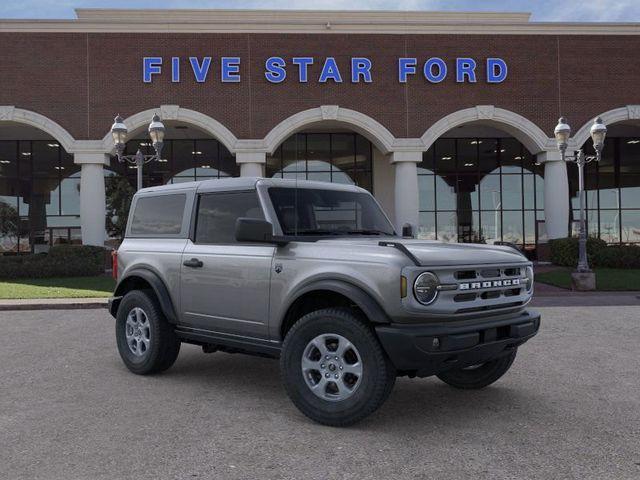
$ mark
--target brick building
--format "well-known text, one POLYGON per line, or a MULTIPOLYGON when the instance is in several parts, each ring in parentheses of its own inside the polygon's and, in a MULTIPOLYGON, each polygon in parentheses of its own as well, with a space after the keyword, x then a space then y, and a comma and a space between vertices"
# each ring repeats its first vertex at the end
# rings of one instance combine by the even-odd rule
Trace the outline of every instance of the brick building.
POLYGON ((559 116, 566 116, 574 131, 570 148, 591 150, 588 128, 598 115, 609 128, 602 161, 587 168, 586 181, 589 232, 611 243, 640 243, 640 64, 634 59, 640 47, 640 24, 530 23, 528 14, 483 13, 179 10, 77 10, 77 20, 0 20, 0 204, 4 225, 18 224, 0 231, 0 251, 39 251, 59 242, 104 243, 108 236, 105 230, 105 183, 121 176, 135 182, 136 169, 116 161, 109 129, 116 114, 123 115, 130 132, 128 152, 150 149, 146 128, 154 112, 159 114, 168 129, 162 161, 145 165, 144 186, 224 176, 261 175, 356 183, 372 191, 397 226, 413 223, 420 238, 467 242, 510 241, 532 252, 548 239, 575 232, 578 206, 576 166, 562 162, 552 135, 559 116))

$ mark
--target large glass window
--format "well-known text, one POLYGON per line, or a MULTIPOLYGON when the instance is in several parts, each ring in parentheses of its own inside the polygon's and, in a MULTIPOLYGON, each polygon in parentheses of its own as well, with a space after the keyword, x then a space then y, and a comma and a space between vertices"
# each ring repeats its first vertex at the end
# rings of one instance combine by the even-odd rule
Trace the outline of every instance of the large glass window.
MULTIPOLYGON (((600 163, 592 162, 585 167, 586 216, 588 232, 610 243, 640 243, 640 138, 630 137, 611 137, 607 136, 600 163)), ((567 164, 570 190, 572 231, 577 233, 579 217, 578 172, 574 163, 567 164)), ((593 152, 592 143, 590 139, 584 147, 586 152, 593 152)))
POLYGON ((498 241, 510 242, 526 248, 535 248, 538 238, 536 226, 538 220, 543 218, 543 180, 541 167, 535 164, 535 159, 518 140, 510 138, 441 138, 423 156, 423 162, 418 166, 420 201, 420 224, 418 234, 420 238, 462 242, 491 243, 498 241))
POLYGON ((79 236, 80 225, 79 212, 79 166, 73 163, 73 157, 69 154, 54 140, 0 141, 0 253, 14 253, 46 250, 48 246, 64 243, 80 243, 79 236))
MULTIPOLYGON (((192 139, 184 140, 171 139, 165 140, 162 152, 162 160, 150 162, 143 166, 143 183, 145 187, 172 183, 176 183, 214 178, 233 177, 239 176, 239 167, 235 161, 235 157, 218 141, 214 139, 192 139)), ((130 181, 132 185, 136 185, 136 167, 128 163, 119 163, 116 157, 112 157, 111 166, 121 175, 125 175, 130 181)), ((153 154, 154 152, 151 142, 147 139, 139 139, 128 142, 125 149, 125 154, 135 154, 139 147, 143 154, 153 154)))
POLYGON ((271 155, 267 157, 266 172, 266 177, 294 178, 337 183, 355 184, 372 192, 372 143, 357 133, 300 133, 290 137, 271 155))

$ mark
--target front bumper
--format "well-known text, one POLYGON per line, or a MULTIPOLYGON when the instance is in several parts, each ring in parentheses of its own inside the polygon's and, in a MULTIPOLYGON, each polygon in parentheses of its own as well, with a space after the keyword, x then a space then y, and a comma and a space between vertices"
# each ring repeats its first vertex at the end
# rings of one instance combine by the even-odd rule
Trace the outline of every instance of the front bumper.
POLYGON ((375 327, 379 340, 399 373, 427 377, 450 369, 465 367, 482 363, 509 353, 537 334, 540 324, 540 315, 532 310, 519 313, 458 322, 415 325, 393 324, 380 325, 375 327))

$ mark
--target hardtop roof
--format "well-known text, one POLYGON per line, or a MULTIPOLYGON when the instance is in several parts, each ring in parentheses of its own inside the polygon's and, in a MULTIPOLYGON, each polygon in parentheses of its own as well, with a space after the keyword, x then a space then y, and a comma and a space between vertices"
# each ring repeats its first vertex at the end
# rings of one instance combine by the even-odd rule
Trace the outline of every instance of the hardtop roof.
POLYGON ((274 178, 248 177, 230 177, 226 178, 203 180, 156 186, 144 188, 137 192, 136 195, 145 195, 157 193, 164 194, 170 192, 188 191, 209 192, 245 189, 254 189, 259 185, 264 185, 268 187, 301 188, 308 188, 332 190, 366 192, 366 190, 351 184, 342 184, 316 181, 274 178))

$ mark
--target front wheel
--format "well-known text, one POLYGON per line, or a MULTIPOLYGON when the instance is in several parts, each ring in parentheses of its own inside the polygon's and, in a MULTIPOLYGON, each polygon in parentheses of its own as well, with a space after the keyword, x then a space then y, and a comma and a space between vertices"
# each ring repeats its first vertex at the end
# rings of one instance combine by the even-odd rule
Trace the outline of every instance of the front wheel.
POLYGON ((515 360, 517 350, 513 350, 511 353, 487 362, 469 367, 450 370, 438 374, 437 377, 444 382, 456 388, 463 389, 481 389, 493 383, 502 377, 509 369, 515 360))
POLYGON ((395 370, 371 329, 348 309, 333 308, 319 310, 305 315, 289 331, 284 342, 280 362, 283 381, 288 395, 299 410, 314 421, 331 426, 346 426, 357 422, 374 412, 388 397, 395 382, 395 370))

